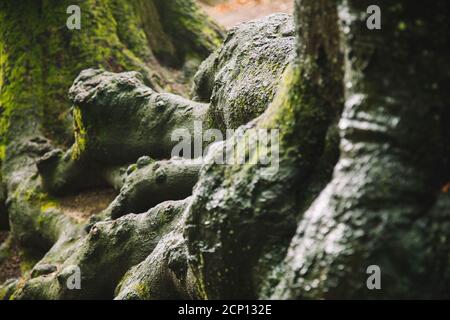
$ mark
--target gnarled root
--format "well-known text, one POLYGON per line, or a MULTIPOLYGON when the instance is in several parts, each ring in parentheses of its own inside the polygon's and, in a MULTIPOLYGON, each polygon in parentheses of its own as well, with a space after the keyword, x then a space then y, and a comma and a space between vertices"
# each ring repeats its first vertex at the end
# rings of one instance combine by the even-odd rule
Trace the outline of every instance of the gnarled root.
POLYGON ((183 233, 185 225, 185 216, 179 222, 172 232, 165 235, 150 255, 142 262, 128 271, 117 288, 115 299, 119 300, 178 299, 192 299, 197 298, 195 282, 193 275, 187 261, 187 249, 183 233))
POLYGON ((186 198, 192 194, 192 189, 197 181, 199 172, 201 167, 201 159, 196 159, 192 160, 177 158, 171 160, 152 162, 148 164, 144 163, 145 158, 141 158, 138 162, 134 170, 127 177, 119 195, 105 211, 114 219, 129 213, 140 213, 166 200, 178 200, 186 198))
POLYGON ((161 204, 141 215, 130 215, 114 221, 105 221, 97 223, 91 228, 88 234, 77 239, 73 238, 61 238, 41 261, 36 265, 31 273, 31 277, 25 281, 14 295, 15 298, 24 299, 105 299, 112 298, 116 286, 125 272, 130 268, 144 260, 155 248, 163 237, 172 231, 178 223, 189 199, 180 201, 166 202, 161 204), (69 278, 75 274, 75 270, 79 270, 81 278, 80 289, 71 288, 68 284, 69 278))
POLYGON ((117 74, 99 70, 88 69, 82 72, 70 90, 70 97, 75 106, 73 111, 75 132, 75 144, 65 153, 59 150, 52 150, 38 161, 38 168, 43 180, 44 187, 51 193, 59 194, 111 183, 105 177, 105 172, 111 167, 127 164, 147 155, 157 159, 171 158, 172 149, 179 141, 171 138, 175 129, 181 129, 194 140, 194 121, 203 121, 209 105, 187 100, 175 95, 164 93, 157 93, 145 85, 140 74, 135 72, 129 72, 117 74))

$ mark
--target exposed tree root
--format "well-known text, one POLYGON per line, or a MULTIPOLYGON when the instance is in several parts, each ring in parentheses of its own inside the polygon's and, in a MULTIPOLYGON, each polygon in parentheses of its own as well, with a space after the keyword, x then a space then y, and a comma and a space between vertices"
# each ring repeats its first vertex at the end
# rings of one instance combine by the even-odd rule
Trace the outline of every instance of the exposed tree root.
POLYGON ((122 300, 177 299, 193 299, 198 298, 194 277, 188 265, 186 241, 183 235, 185 224, 186 212, 173 230, 162 238, 159 243, 148 257, 142 262, 129 270, 125 275, 116 290, 116 300, 122 300))
POLYGON ((117 220, 96 223, 87 234, 83 231, 75 238, 72 232, 62 235, 42 260, 33 268, 40 271, 31 273, 31 278, 21 284, 13 297, 23 299, 111 299, 116 286, 125 272, 133 266, 144 260, 154 249, 158 244, 163 236, 173 230, 181 218, 189 199, 180 201, 163 203, 143 214, 137 215, 129 215, 117 220), (74 273, 74 266, 81 269, 81 290, 71 290, 67 285, 67 281, 74 273))
POLYGON ((136 169, 128 175, 118 197, 114 200, 106 211, 114 219, 129 213, 137 213, 142 212, 166 200, 179 200, 187 197, 192 194, 192 189, 197 181, 199 172, 202 164, 201 159, 193 160, 177 159, 155 162, 145 165, 138 161, 136 169))
MULTIPOLYGON (((440 51, 431 46, 424 65, 413 39, 397 30, 397 25, 387 25, 382 33, 366 33, 361 14, 367 1, 348 0, 339 5, 346 14, 338 27, 338 6, 329 0, 297 1, 297 56, 285 72, 293 51, 293 26, 288 16, 274 16, 233 29, 222 48, 205 61, 196 77, 193 97, 202 103, 149 89, 137 72, 118 74, 92 69, 81 72, 69 94, 73 103, 75 143, 67 152, 60 151, 40 136, 39 116, 33 115, 14 124, 25 132, 10 145, 3 166, 11 231, 23 247, 39 253, 38 261, 20 281, 10 281, 0 288, 0 298, 33 299, 312 298, 373 297, 377 294, 365 289, 366 264, 380 265, 391 285, 382 292, 387 297, 448 297, 448 260, 449 240, 448 194, 439 191, 448 180, 448 114, 446 88, 449 65, 440 51), (185 128, 192 138, 196 119, 223 130, 240 127, 235 137, 215 144, 201 163, 194 160, 168 159, 176 142, 171 139, 172 130, 185 128), (47 194, 61 194, 104 185, 112 186, 121 192, 106 210, 85 222, 66 215, 57 199, 47 194), (251 129, 280 129, 280 140, 272 142, 271 148, 257 147, 256 163, 224 165, 211 161, 225 148, 243 150, 251 129), (77 269, 81 272, 81 290, 71 288, 68 283, 77 269), (381 45, 386 59, 381 60, 375 49, 366 44, 381 45), (414 89, 422 89, 419 99, 408 94, 414 89), (418 53, 405 63, 403 52, 418 53), (282 88, 271 103, 283 72, 282 88), (410 70, 416 71, 414 79, 402 82, 397 78, 410 79, 410 70), (399 57, 386 49, 395 44, 399 57), (440 61, 438 70, 430 68, 434 61, 440 61), (346 47, 344 71, 341 50, 346 47), (427 85, 430 78, 436 81, 437 87, 427 85)), ((411 2, 387 11, 392 21, 422 17, 427 32, 411 33, 419 39, 432 31, 433 22, 441 31, 443 22, 411 2)), ((449 33, 443 32, 431 40, 433 45, 445 43, 449 33)), ((155 5, 170 11, 174 2, 156 1, 155 5)), ((197 26, 190 26, 185 36, 190 37, 197 26)), ((436 1, 436 7, 447 6, 444 1, 436 1)), ((172 36, 178 34, 174 25, 172 36)))

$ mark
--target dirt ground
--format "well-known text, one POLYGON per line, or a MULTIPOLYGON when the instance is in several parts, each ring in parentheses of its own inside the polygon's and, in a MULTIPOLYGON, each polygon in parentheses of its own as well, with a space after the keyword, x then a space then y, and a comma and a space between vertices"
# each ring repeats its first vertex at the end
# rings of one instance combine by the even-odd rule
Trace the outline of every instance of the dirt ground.
POLYGON ((58 206, 64 214, 80 222, 86 221, 91 215, 98 213, 107 208, 109 204, 113 201, 117 194, 114 190, 110 189, 106 189, 102 190, 91 190, 80 193, 76 195, 67 196, 59 199, 58 200, 59 205, 58 206))
POLYGON ((279 12, 292 14, 294 9, 294 0, 230 0, 226 1, 216 1, 218 4, 212 6, 206 5, 202 5, 205 11, 217 21, 228 29, 240 23, 247 21, 252 20, 275 13, 279 12))
MULTIPOLYGON (((15 278, 20 277, 21 273, 20 268, 20 257, 18 248, 15 244, 11 244, 8 249, 7 249, 9 253, 6 258, 2 256, 3 252, 0 252, 0 286, 5 281, 11 278, 15 278)), ((0 248, 7 239, 8 237, 8 232, 0 232, 0 248)))

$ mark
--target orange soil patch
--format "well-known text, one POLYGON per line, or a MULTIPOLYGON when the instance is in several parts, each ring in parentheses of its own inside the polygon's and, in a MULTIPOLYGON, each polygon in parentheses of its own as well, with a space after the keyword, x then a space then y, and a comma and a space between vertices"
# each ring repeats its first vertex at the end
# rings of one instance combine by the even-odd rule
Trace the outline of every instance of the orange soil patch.
POLYGON ((259 18, 275 13, 285 13, 292 14, 294 9, 294 0, 230 0, 228 1, 223 1, 216 5, 215 6, 203 5, 204 10, 212 17, 221 24, 227 28, 230 28, 240 23, 259 18))

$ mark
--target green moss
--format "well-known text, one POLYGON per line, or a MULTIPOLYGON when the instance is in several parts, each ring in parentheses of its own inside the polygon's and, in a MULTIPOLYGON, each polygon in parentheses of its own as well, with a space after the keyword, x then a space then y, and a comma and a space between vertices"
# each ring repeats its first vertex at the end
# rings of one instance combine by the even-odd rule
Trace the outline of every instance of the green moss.
POLYGON ((407 29, 407 26, 405 22, 402 21, 398 23, 398 30, 403 31, 407 29))
POLYGON ((149 295, 150 291, 148 287, 142 282, 139 282, 134 288, 134 289, 138 296, 142 298, 150 296, 149 295))
POLYGON ((58 204, 56 201, 47 201, 42 203, 40 208, 41 212, 45 212, 49 210, 57 208, 58 204))
MULTIPOLYGON (((336 110, 331 109, 332 105, 327 102, 323 97, 324 94, 319 87, 309 81, 303 81, 303 74, 311 71, 307 70, 314 64, 304 61, 301 68, 293 64, 287 68, 284 74, 280 89, 268 111, 261 122, 261 127, 268 128, 278 128, 280 132, 281 151, 290 157, 309 159, 316 159, 317 155, 321 154, 324 146, 323 139, 333 118, 335 118, 337 114, 336 110), (301 131, 301 135, 297 134, 301 131)), ((333 102, 339 106, 339 101, 333 102)))
POLYGON ((170 80, 169 71, 161 67, 153 55, 151 46, 160 57, 174 57, 174 41, 187 44, 183 51, 194 53, 198 50, 203 59, 220 43, 219 32, 214 31, 214 24, 208 20, 204 20, 191 0, 187 6, 183 1, 175 1, 164 20, 160 22, 161 11, 156 8, 153 1, 87 0, 80 3, 82 15, 81 30, 68 30, 65 25, 67 17, 66 8, 73 3, 69 0, 55 1, 42 1, 25 0, 18 3, 11 1, 1 1, 0 6, 0 105, 0 145, 4 146, 20 132, 24 135, 36 133, 36 125, 42 124, 41 128, 55 143, 69 145, 72 141, 67 91, 75 78, 84 68, 101 68, 116 72, 135 70, 142 72, 152 86, 158 88, 165 87, 170 80), (170 33, 175 30, 176 37, 167 36, 166 31, 170 33), (192 44, 193 39, 201 39, 201 44, 192 44), (180 14, 180 18, 173 21, 168 17, 175 17, 180 14), (14 128, 10 122, 10 118, 14 118, 14 128), (185 12, 186 7, 191 11, 185 12))
POLYGON ((58 201, 50 196, 46 193, 42 192, 36 187, 32 187, 25 190, 17 190, 14 197, 18 199, 22 199, 26 202, 39 205, 41 217, 40 215, 38 219, 38 224, 42 223, 44 219, 42 213, 46 213, 47 211, 58 207, 58 201))
POLYGON ((299 70, 292 65, 290 65, 285 71, 280 85, 280 89, 270 107, 268 111, 263 118, 260 124, 261 128, 280 128, 280 133, 284 141, 290 136, 295 134, 295 126, 298 109, 301 105, 301 98, 297 90, 292 90, 301 85, 301 78, 299 70))
MULTIPOLYGON (((6 150, 6 146, 2 144, 0 144, 0 164, 5 158, 6 150)), ((1 128, 0 130, 1 132, 1 128)))
POLYGON ((176 0, 172 1, 162 0, 153 0, 159 12, 164 12, 164 18, 161 22, 165 31, 176 45, 178 58, 181 63, 189 55, 198 57, 204 59, 219 46, 220 46, 223 40, 223 33, 220 27, 213 22, 207 15, 203 13, 194 0, 176 0))
POLYGON ((2 27, 0 30, 1 56, 0 60, 1 68, 1 76, 0 103, 2 110, 0 127, 2 140, 2 145, 6 144, 11 137, 6 134, 9 129, 12 131, 17 130, 28 132, 33 129, 32 123, 27 123, 26 118, 26 114, 36 107, 33 111, 39 114, 39 110, 42 105, 43 90, 40 85, 43 71, 40 59, 42 56, 42 48, 39 44, 39 35, 43 29, 36 26, 39 20, 38 13, 39 11, 38 2, 24 1, 19 4, 8 1, 3 1, 0 5, 0 24, 2 27), (16 119, 17 125, 12 129, 9 120, 13 115, 16 119), (31 85, 32 78, 36 86, 31 85))
MULTIPOLYGON (((198 295, 200 299, 204 300, 208 300, 208 296, 205 283, 203 277, 199 276, 196 276, 197 292, 198 295)), ((203 254, 199 254, 198 256, 200 261, 199 264, 199 268, 202 268, 204 265, 204 261, 203 254)))
POLYGON ((0 300, 4 300, 6 296, 8 291, 8 287, 6 286, 0 286, 0 300))
POLYGON ((25 190, 18 190, 16 196, 19 197, 23 198, 25 201, 30 202, 36 203, 45 201, 49 199, 49 198, 48 194, 42 192, 35 187, 31 187, 25 190))
POLYGON ((114 18, 117 22, 116 27, 118 37, 122 43, 124 43, 128 49, 136 54, 136 56, 142 57, 148 61, 151 56, 151 51, 144 31, 140 24, 139 13, 136 9, 135 5, 136 1, 130 2, 114 0, 109 2, 114 18))
POLYGON ((134 172, 138 169, 137 164, 133 164, 129 166, 127 170, 127 174, 129 175, 134 172))
POLYGON ((77 107, 73 107, 73 116, 74 128, 75 142, 74 146, 72 150, 72 159, 76 160, 80 157, 85 150, 86 148, 87 133, 86 128, 85 128, 83 123, 81 110, 77 107))
POLYGON ((8 280, 2 285, 0 285, 0 301, 5 300, 12 300, 13 298, 13 293, 14 291, 17 287, 19 283, 19 281, 17 280, 8 280))
MULTIPOLYGON (((56 4, 50 0, 42 2, 27 0, 18 3, 3 0, 0 6, 0 73, 0 104, 2 111, 0 122, 0 143, 4 145, 19 132, 28 127, 33 130, 32 122, 42 121, 42 130, 58 143, 67 143, 71 140, 69 111, 70 107, 67 97, 67 92, 73 80, 81 70, 91 67, 101 67, 117 72, 127 70, 146 68, 143 61, 148 62, 148 49, 145 53, 143 49, 147 43, 141 34, 140 39, 122 43, 118 36, 117 23, 109 5, 114 1, 85 1, 81 4, 82 16, 82 30, 68 30, 65 26, 67 17, 66 8, 72 3, 68 1, 60 1, 56 4), (15 117, 14 126, 19 128, 11 128, 10 118, 15 117), (127 45, 132 46, 131 50, 127 45)), ((135 34, 136 25, 129 34, 135 34)), ((133 22, 134 15, 127 18, 133 22)), ((125 2, 121 1, 122 7, 126 7, 125 2)), ((129 22, 125 27, 130 27, 129 22)))

